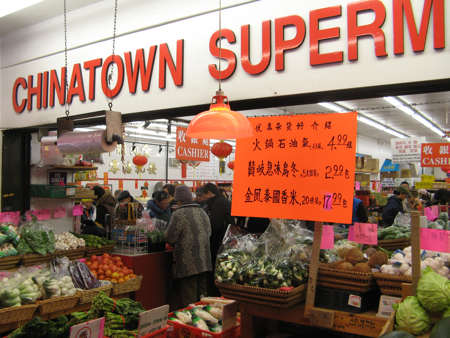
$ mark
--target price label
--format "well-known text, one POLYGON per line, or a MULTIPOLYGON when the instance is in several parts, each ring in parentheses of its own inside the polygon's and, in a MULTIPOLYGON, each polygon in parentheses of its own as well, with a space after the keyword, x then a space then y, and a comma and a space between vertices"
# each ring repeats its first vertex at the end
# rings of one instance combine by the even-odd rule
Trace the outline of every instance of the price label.
POLYGON ((355 236, 354 235, 354 226, 350 226, 349 229, 348 237, 348 241, 354 241, 355 236))
POLYGON ((20 212, 18 211, 16 212, 4 212, 0 213, 0 222, 4 222, 6 223, 10 222, 16 224, 14 225, 18 225, 20 220, 20 212))
POLYGON ((332 200, 333 194, 325 194, 324 197, 324 209, 327 210, 332 210, 332 200))
POLYGON ((377 224, 363 223, 355 223, 354 226, 354 242, 364 244, 377 245, 378 241, 377 234, 377 224))
POLYGON ((73 326, 70 329, 70 338, 103 338, 104 329, 105 323, 105 318, 103 317, 98 319, 97 319, 73 326))
POLYGON ((164 305, 164 306, 151 310, 141 313, 139 317, 138 334, 139 338, 149 334, 153 333, 166 327, 169 310, 169 305, 164 305))
POLYGON ((434 251, 446 253, 450 253, 450 231, 444 230, 435 229, 421 228, 420 231, 420 239, 421 249, 434 251))
POLYGON ((34 210, 33 213, 37 218, 39 220, 51 219, 50 218, 50 209, 43 209, 39 210, 34 210))
POLYGON ((322 233, 321 244, 320 248, 323 249, 334 249, 334 230, 333 226, 329 225, 323 225, 322 233))
POLYGON ((73 208, 73 216, 78 216, 83 214, 83 210, 84 206, 81 204, 77 205, 76 204, 73 208))
POLYGON ((361 188, 361 182, 355 181, 355 190, 360 190, 361 188))
POLYGON ((423 210, 425 211, 425 215, 429 221, 433 221, 437 219, 438 217, 439 216, 435 214, 435 213, 431 207, 427 207, 423 210))
POLYGON ((64 207, 60 207, 55 210, 54 218, 62 218, 66 217, 66 208, 64 207))

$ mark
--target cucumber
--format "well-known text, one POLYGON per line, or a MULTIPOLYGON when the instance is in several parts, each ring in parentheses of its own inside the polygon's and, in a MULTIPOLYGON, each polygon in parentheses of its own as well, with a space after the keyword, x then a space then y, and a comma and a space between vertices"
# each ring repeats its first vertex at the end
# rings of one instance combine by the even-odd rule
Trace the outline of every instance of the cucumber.
POLYGON ((393 331, 384 334, 378 338, 415 338, 415 336, 410 333, 403 331, 393 331))
POLYGON ((430 334, 430 338, 445 338, 450 337, 450 317, 446 317, 442 319, 435 325, 430 334))

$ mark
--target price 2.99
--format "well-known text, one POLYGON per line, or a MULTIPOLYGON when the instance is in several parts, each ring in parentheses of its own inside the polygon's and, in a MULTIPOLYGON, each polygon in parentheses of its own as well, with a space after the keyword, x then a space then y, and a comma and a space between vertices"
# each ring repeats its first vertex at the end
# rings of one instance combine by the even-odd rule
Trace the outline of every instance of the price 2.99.
POLYGON ((349 170, 344 168, 344 166, 342 165, 335 165, 333 166, 326 166, 325 178, 328 179, 333 179, 336 177, 345 177, 345 179, 349 179, 350 175, 349 174, 349 170))

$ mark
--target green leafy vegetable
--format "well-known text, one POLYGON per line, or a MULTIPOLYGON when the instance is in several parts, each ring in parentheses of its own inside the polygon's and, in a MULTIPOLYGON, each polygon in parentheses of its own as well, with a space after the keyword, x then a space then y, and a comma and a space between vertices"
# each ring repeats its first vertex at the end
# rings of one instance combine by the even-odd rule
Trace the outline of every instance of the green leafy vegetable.
POLYGON ((441 311, 450 306, 450 288, 449 281, 444 277, 434 272, 430 266, 428 266, 422 271, 424 275, 420 278, 417 289, 417 297, 420 302, 425 309, 431 312, 436 312, 441 311))
POLYGON ((427 312, 421 305, 419 301, 416 297, 412 296, 408 296, 402 303, 398 304, 394 304, 393 307, 396 311, 396 321, 395 330, 403 330, 415 335, 420 335, 429 332, 431 328, 431 320, 430 316, 427 312))

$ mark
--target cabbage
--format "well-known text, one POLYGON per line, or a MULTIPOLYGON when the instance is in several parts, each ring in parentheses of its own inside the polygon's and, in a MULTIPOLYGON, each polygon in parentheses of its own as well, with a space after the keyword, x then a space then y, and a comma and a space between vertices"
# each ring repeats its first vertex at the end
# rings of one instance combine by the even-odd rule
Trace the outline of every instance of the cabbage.
POLYGON ((442 318, 449 317, 450 315, 450 308, 445 309, 442 313, 442 318))
POLYGON ((440 275, 433 271, 431 267, 427 266, 423 271, 423 275, 420 279, 418 284, 416 296, 422 305, 425 309, 431 312, 437 312, 441 311, 450 306, 450 287, 449 282, 447 278, 440 275))
POLYGON ((395 330, 403 330, 415 335, 420 335, 429 332, 431 328, 431 319, 427 311, 421 306, 419 301, 416 297, 412 296, 408 296, 402 303, 398 304, 394 304, 393 307, 397 312, 395 317, 396 321, 395 330))

